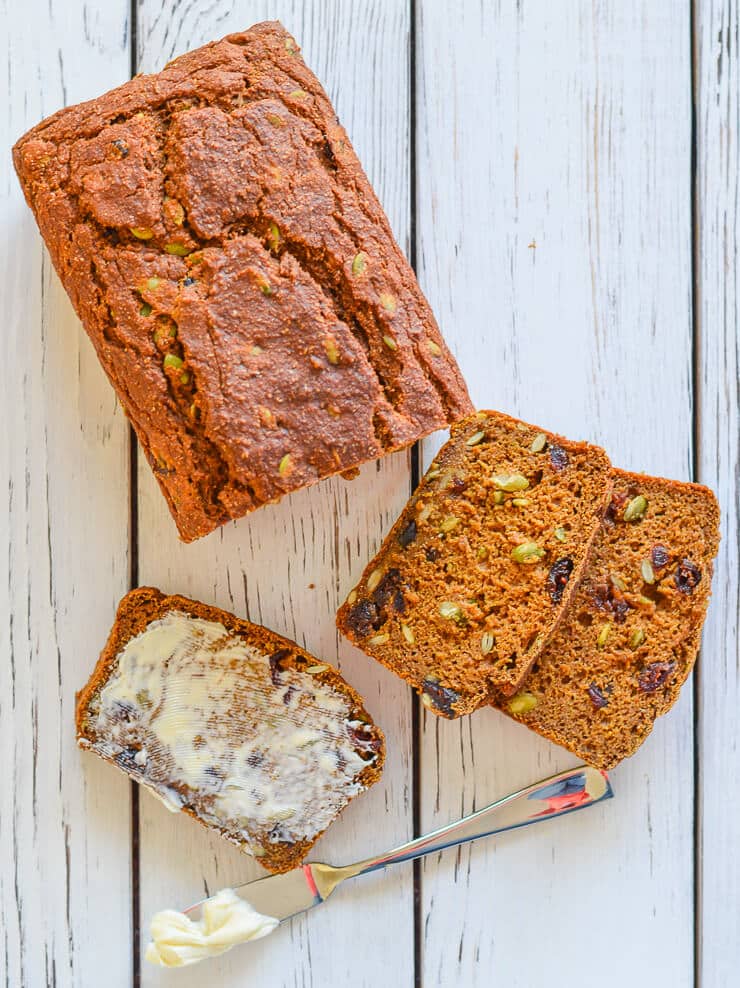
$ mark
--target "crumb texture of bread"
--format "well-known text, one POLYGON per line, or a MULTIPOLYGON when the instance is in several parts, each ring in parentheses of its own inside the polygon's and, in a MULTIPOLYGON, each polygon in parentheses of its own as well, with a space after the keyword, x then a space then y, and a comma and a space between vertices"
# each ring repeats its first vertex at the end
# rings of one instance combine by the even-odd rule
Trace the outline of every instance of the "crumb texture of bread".
POLYGON ((515 694, 563 616, 580 579, 611 492, 611 466, 603 450, 549 433, 500 413, 483 410, 457 424, 381 548, 338 613, 337 626, 353 642, 413 685, 430 711, 449 718, 468 713, 490 700, 493 693, 515 694))
POLYGON ((89 682, 77 699, 77 742, 127 773, 174 810, 181 810, 255 857, 272 873, 296 867, 349 801, 379 778, 384 759, 384 740, 356 693, 332 667, 308 655, 293 642, 225 612, 178 596, 166 596, 152 588, 139 588, 122 599, 111 635, 89 682))
POLYGON ((636 751, 649 735, 656 718, 671 709, 695 662, 710 594, 714 559, 719 546, 719 509, 713 493, 705 487, 615 470, 615 489, 589 566, 567 616, 531 672, 522 692, 495 705, 597 768, 609 769, 636 751))
POLYGON ((155 76, 140 76, 95 100, 59 111, 24 135, 13 148, 15 168, 58 273, 137 434, 184 540, 190 541, 282 495, 406 446, 473 410, 463 380, 376 197, 320 83, 304 63, 294 39, 277 23, 263 23, 177 58, 155 76))

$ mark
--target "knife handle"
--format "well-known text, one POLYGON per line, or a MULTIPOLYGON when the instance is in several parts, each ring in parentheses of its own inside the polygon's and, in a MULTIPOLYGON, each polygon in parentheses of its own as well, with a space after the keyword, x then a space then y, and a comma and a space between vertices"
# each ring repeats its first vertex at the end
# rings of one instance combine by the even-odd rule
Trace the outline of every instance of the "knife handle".
POLYGON ((575 769, 560 773, 494 802, 482 809, 440 829, 404 844, 382 855, 367 859, 350 868, 353 875, 364 874, 392 864, 417 858, 459 844, 557 817, 595 804, 614 795, 606 772, 583 765, 575 769))

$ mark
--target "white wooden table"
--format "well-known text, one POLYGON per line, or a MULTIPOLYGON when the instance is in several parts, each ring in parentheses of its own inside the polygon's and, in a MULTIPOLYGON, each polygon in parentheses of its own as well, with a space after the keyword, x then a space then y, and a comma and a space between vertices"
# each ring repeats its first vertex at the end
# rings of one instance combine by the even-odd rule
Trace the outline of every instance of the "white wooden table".
POLYGON ((1 581, 0 678, 0 973, 7 988, 155 986, 462 986, 626 986, 726 988, 740 980, 740 801, 737 522, 738 427, 740 28, 737 0, 558 0, 177 0, 2 0, 2 351, 2 550, 9 576, 1 581), (605 445, 618 465, 704 481, 721 496, 724 539, 699 671, 642 750, 612 774, 618 799, 587 813, 429 859, 416 873, 407 865, 340 891, 331 905, 205 967, 162 973, 140 963, 149 914, 258 875, 258 866, 187 819, 173 816, 120 775, 74 747, 74 694, 88 676, 122 594, 137 582, 195 595, 283 632, 342 667, 388 735, 389 759, 383 782, 355 803, 321 843, 321 857, 338 862, 400 841, 574 762, 569 756, 491 710, 454 723, 424 715, 404 685, 336 637, 333 612, 410 492, 412 456, 397 455, 363 469, 359 480, 323 483, 188 547, 183 546, 50 264, 12 173, 7 148, 26 128, 59 107, 97 94, 216 36, 277 16, 293 32, 332 97, 467 377, 475 401, 605 445))

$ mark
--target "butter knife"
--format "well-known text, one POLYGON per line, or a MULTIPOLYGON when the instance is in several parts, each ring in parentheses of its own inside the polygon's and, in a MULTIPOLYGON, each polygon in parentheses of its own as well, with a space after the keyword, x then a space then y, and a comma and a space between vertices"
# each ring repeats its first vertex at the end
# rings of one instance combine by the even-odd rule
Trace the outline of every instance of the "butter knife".
MULTIPOLYGON (((385 853, 350 865, 337 867, 324 863, 309 863, 282 874, 272 875, 239 886, 234 890, 259 913, 282 922, 325 901, 345 880, 480 838, 556 818, 596 804, 614 795, 607 773, 584 765, 572 770, 560 773, 502 798, 474 813, 385 853)), ((201 908, 206 900, 200 900, 185 911, 189 914, 201 908)))

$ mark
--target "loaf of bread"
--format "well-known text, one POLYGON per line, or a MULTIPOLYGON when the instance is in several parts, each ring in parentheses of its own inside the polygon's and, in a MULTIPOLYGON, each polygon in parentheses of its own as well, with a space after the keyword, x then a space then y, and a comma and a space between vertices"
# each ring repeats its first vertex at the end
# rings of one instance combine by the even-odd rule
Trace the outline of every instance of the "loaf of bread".
POLYGON ((490 700, 493 690, 507 696, 516 692, 565 613, 586 562, 612 487, 610 462, 601 448, 570 441, 496 412, 482 411, 458 423, 381 548, 338 613, 337 626, 354 643, 412 684, 430 711, 449 718, 468 713, 490 700))
POLYGON ((293 642, 225 612, 179 596, 165 596, 154 588, 140 588, 129 593, 121 602, 113 629, 92 677, 77 699, 77 742, 126 772, 175 810, 182 810, 255 857, 270 871, 281 872, 297 866, 350 799, 379 778, 384 758, 384 740, 356 693, 332 667, 311 657, 293 642))
POLYGON ((694 664, 710 594, 713 563, 719 544, 719 510, 713 493, 704 487, 615 470, 614 493, 588 569, 566 618, 535 665, 521 692, 507 700, 499 699, 496 705, 537 732, 572 751, 593 766, 608 769, 635 752, 649 734, 656 718, 671 708, 694 664))
POLYGON ((16 170, 58 273, 137 434, 184 540, 190 541, 281 496, 333 474, 354 472, 360 464, 405 446, 472 411, 466 387, 378 201, 320 83, 304 63, 294 40, 278 23, 264 23, 179 57, 156 75, 139 77, 92 101, 60 111, 30 130, 13 149, 16 170))

